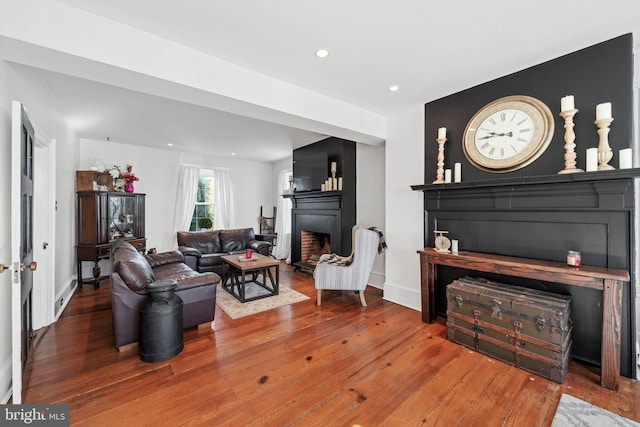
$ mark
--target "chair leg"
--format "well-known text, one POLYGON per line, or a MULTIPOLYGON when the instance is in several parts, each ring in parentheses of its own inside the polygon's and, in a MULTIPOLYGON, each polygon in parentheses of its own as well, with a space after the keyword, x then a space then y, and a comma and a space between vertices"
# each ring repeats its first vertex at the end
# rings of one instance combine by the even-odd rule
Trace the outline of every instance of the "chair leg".
POLYGON ((360 301, 361 299, 362 306, 367 306, 365 299, 364 292, 364 290, 363 290, 359 292, 360 296, 360 301))
POLYGON ((317 305, 320 306, 321 304, 321 299, 322 291, 323 290, 319 289, 317 291, 317 305))

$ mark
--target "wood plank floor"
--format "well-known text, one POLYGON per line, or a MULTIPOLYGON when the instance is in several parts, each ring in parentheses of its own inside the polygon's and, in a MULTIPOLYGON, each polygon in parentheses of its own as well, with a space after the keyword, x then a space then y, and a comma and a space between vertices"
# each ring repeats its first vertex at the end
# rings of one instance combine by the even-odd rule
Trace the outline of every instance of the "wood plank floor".
POLYGON ((221 425, 310 426, 440 426, 549 426, 563 392, 640 422, 640 383, 624 378, 618 394, 599 387, 597 371, 573 362, 564 384, 556 384, 447 341, 444 320, 428 325, 421 322, 420 313, 383 300, 381 290, 367 288, 368 307, 360 307, 358 296, 351 292, 323 292, 323 307, 316 307, 312 277, 281 265, 281 283, 312 297, 306 301, 233 321, 218 307, 213 331, 186 330, 184 352, 166 362, 142 363, 136 349, 120 353, 114 347, 108 284, 96 291, 88 286, 76 292, 60 320, 45 331, 39 331, 24 403, 69 403, 71 424, 93 426, 217 426, 221 425))

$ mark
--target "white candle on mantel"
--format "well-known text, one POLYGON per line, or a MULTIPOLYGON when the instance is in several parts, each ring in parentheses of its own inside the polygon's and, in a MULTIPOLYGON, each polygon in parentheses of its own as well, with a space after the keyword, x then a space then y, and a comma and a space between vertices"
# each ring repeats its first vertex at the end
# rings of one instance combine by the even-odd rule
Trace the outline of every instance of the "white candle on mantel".
POLYGON ((461 163, 455 163, 454 166, 454 182, 458 183, 461 182, 461 163))
POLYGON ((612 117, 612 110, 610 101, 605 103, 597 104, 596 109, 596 120, 604 119, 608 119, 612 117))
POLYGON ((337 169, 337 163, 335 162, 331 162, 331 171, 332 173, 336 173, 337 169))
POLYGON ((446 169, 445 172, 445 183, 451 183, 451 177, 452 173, 451 169, 446 169))
POLYGON ((592 171, 597 171, 598 167, 597 150, 597 148, 590 148, 586 150, 586 170, 587 172, 592 171))
POLYGON ((561 112, 562 112, 575 109, 574 100, 574 96, 572 95, 568 95, 562 98, 561 99, 561 112))
POLYGON ((619 152, 619 169, 628 169, 632 168, 632 150, 631 148, 627 148, 625 149, 621 149, 619 152))
POLYGON ((446 138, 446 127, 440 127, 438 130, 438 139, 446 138))

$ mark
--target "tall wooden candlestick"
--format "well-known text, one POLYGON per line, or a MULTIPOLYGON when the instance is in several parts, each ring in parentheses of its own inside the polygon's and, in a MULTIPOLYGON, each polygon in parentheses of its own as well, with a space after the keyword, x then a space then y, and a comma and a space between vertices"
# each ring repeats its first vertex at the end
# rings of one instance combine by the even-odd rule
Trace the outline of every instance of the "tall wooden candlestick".
POLYGON ((576 168, 575 137, 573 117, 580 110, 576 109, 568 109, 570 110, 561 111, 560 115, 565 121, 565 132, 564 136, 565 144, 564 146, 565 150, 564 161, 565 159, 565 168, 557 174, 561 174, 581 172, 585 172, 582 169, 576 168))
POLYGON ((609 127, 613 120, 610 116, 609 118, 606 117, 595 120, 594 124, 598 127, 599 140, 598 151, 598 170, 612 170, 616 168, 608 164, 608 162, 613 158, 613 152, 609 144, 608 139, 609 127))
POLYGON ((444 145, 448 138, 444 137, 445 138, 437 138, 438 147, 437 178, 432 184, 436 184, 445 183, 444 174, 444 145))

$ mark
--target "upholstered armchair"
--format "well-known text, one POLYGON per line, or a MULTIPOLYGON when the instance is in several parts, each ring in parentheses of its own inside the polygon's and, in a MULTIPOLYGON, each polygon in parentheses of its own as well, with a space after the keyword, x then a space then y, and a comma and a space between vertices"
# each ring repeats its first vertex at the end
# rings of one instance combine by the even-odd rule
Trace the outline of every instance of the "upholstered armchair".
POLYGON ((346 290, 359 291, 361 304, 367 306, 364 293, 380 243, 380 237, 378 233, 367 228, 357 225, 352 228, 352 252, 349 257, 329 256, 322 256, 314 271, 315 286, 317 290, 317 306, 321 305, 322 290, 346 290))

